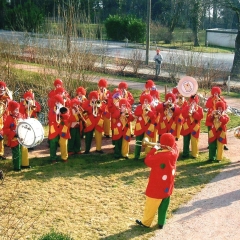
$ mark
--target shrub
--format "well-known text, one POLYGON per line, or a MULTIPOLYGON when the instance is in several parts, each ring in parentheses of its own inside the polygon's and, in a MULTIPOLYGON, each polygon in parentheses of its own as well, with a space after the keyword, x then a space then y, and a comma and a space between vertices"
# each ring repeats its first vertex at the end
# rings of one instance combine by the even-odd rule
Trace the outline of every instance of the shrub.
POLYGON ((44 235, 39 238, 39 240, 73 240, 73 238, 72 238, 67 234, 65 234, 57 232, 51 231, 51 232, 44 235))
POLYGON ((127 38, 131 41, 140 42, 144 41, 145 31, 145 27, 146 29, 145 23, 142 22, 142 20, 130 16, 122 17, 115 15, 113 16, 111 15, 106 19, 105 24, 106 32, 109 39, 121 41, 127 38))

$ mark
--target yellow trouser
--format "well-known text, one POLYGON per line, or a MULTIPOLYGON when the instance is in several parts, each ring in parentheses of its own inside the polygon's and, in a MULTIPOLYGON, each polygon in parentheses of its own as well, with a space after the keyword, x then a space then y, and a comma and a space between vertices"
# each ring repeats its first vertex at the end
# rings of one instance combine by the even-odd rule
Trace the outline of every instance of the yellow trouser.
POLYGON ((177 123, 176 128, 176 138, 180 139, 180 133, 182 128, 182 124, 177 123))
POLYGON ((22 146, 21 145, 22 159, 21 166, 26 167, 30 166, 29 165, 28 150, 26 147, 22 146))
POLYGON ((225 144, 220 143, 222 142, 217 141, 217 150, 216 159, 221 161, 223 159, 223 155, 224 147, 225 144))
POLYGON ((193 137, 191 134, 191 150, 192 152, 191 153, 193 157, 198 157, 199 153, 198 144, 198 140, 200 139, 193 137))
POLYGON ((4 154, 4 140, 0 140, 0 156, 3 156, 4 154))
POLYGON ((158 129, 155 128, 154 131, 154 137, 152 139, 153 142, 156 143, 158 142, 159 137, 158 133, 158 129))
POLYGON ((104 129, 104 134, 106 135, 110 135, 110 127, 111 123, 110 125, 110 119, 109 119, 105 117, 103 117, 103 121, 104 121, 103 125, 104 129))
POLYGON ((60 149, 61 155, 61 159, 63 160, 67 160, 68 158, 68 146, 67 148, 68 143, 68 139, 67 139, 60 137, 59 140, 60 149))
POLYGON ((127 157, 129 153, 129 142, 124 139, 122 139, 122 148, 121 153, 123 157, 127 157))
POLYGON ((102 146, 102 133, 98 131, 95 129, 95 134, 96 148, 97 151, 100 151, 102 146))
POLYGON ((154 218, 155 215, 158 210, 160 204, 162 200, 163 199, 158 199, 147 197, 146 196, 146 201, 145 206, 144 213, 143 217, 142 222, 145 226, 150 227, 154 218))
MULTIPOLYGON (((146 146, 145 148, 145 152, 146 154, 149 153, 152 148, 152 146, 146 146)), ((146 138, 151 142, 152 142, 152 138, 150 138, 145 132, 144 137, 145 138, 146 138)))

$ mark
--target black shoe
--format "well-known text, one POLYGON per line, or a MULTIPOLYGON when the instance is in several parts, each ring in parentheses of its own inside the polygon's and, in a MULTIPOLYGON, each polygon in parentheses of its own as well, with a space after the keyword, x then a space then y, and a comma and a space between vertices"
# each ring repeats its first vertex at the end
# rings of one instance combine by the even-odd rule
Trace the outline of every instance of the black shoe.
POLYGON ((110 138, 110 135, 105 135, 104 133, 104 137, 109 138, 110 138))
POLYGON ((189 154, 188 156, 184 156, 184 155, 180 157, 181 160, 188 159, 189 158, 189 154))
POLYGON ((220 163, 222 161, 220 160, 214 160, 215 163, 220 163))
POLYGON ((22 170, 20 169, 14 169, 15 172, 20 172, 22 170))
POLYGON ((209 146, 206 148, 209 149, 209 146))
POLYGON ((159 229, 163 229, 163 225, 158 225, 159 229))
POLYGON ((205 162, 210 163, 214 162, 214 160, 210 159, 209 159, 205 162))
POLYGON ((3 154, 1 157, 0 155, 0 160, 6 160, 6 158, 3 154))
POLYGON ((101 150, 96 150, 96 153, 102 154, 105 153, 101 150))
POLYGON ((130 159, 129 158, 128 156, 126 156, 122 158, 126 159, 130 159))
POLYGON ((29 151, 33 151, 34 150, 33 146, 32 148, 28 148, 29 151))
POLYGON ((225 144, 224 146, 224 150, 229 150, 229 149, 225 144))
POLYGON ((89 154, 91 152, 88 151, 86 151, 82 154, 89 154))
POLYGON ((149 228, 143 224, 140 220, 136 220, 136 223, 141 226, 144 227, 146 227, 149 228))
POLYGON ((31 168, 31 166, 21 166, 22 169, 27 169, 31 168))

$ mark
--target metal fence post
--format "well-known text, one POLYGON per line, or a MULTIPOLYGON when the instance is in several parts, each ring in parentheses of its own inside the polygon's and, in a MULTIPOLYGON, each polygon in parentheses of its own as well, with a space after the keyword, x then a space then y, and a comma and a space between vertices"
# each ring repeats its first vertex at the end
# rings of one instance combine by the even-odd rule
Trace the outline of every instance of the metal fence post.
POLYGON ((228 76, 227 87, 227 91, 229 96, 230 90, 230 76, 228 76))

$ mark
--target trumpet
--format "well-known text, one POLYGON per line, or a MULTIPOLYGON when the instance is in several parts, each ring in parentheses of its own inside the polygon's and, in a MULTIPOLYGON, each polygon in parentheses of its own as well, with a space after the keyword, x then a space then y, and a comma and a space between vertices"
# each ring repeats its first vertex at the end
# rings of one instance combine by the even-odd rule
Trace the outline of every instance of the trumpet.
POLYGON ((151 111, 151 106, 148 104, 144 104, 143 107, 144 111, 147 112, 151 111))
POLYGON ((82 121, 86 123, 86 119, 85 121, 83 114, 84 116, 84 109, 79 105, 75 108, 77 113, 82 120, 82 121))
POLYGON ((136 141, 135 145, 138 146, 143 146, 143 145, 155 147, 156 146, 160 149, 166 149, 166 148, 171 151, 173 150, 172 148, 166 145, 162 145, 159 143, 150 142, 148 138, 146 136, 142 141, 138 140, 136 141))
POLYGON ((189 110, 189 115, 190 115, 194 114, 192 113, 195 112, 195 110, 196 104, 194 103, 192 103, 189 110))

